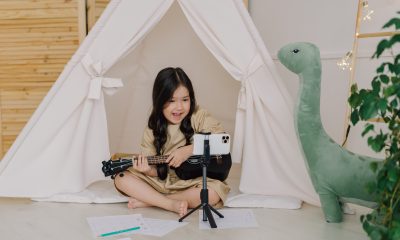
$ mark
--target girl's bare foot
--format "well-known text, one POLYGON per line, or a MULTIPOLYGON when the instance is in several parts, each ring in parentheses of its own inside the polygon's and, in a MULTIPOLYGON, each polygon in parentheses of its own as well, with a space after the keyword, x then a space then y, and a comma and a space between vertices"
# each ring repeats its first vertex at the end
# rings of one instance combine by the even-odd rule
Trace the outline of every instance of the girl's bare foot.
POLYGON ((128 203, 127 205, 129 209, 141 208, 146 207, 150 207, 150 205, 148 204, 131 197, 130 199, 129 197, 128 203))
POLYGON ((172 211, 177 212, 180 217, 184 216, 187 212, 188 208, 188 202, 186 201, 175 201, 173 205, 172 211))

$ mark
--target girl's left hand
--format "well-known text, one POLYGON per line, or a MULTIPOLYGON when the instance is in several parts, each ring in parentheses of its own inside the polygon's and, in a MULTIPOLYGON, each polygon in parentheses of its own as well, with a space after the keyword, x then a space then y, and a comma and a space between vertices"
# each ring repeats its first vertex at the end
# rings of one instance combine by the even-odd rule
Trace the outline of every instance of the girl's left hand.
POLYGON ((193 149, 193 145, 186 145, 188 146, 184 146, 177 149, 172 152, 167 159, 166 162, 169 166, 174 167, 178 167, 192 155, 193 149))

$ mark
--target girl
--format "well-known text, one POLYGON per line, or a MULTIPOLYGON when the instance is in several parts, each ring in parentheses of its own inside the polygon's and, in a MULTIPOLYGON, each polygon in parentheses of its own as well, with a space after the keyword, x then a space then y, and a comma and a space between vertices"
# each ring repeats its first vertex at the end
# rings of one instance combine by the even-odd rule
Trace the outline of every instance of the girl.
MULTIPOLYGON (((188 180, 182 180, 177 177, 174 170, 169 167, 178 167, 191 156, 193 151, 192 138, 194 133, 203 132, 220 133, 224 131, 220 123, 209 115, 206 111, 197 106, 191 81, 182 69, 169 67, 160 71, 155 79, 152 96, 153 108, 146 128, 143 135, 141 146, 142 153, 134 163, 132 167, 121 176, 115 178, 116 188, 130 197, 127 207, 132 208, 155 206, 178 213, 180 217, 184 216, 189 208, 193 208, 201 204, 200 191, 202 187, 202 177, 188 180), (153 155, 169 155, 164 165, 149 165, 145 156, 153 155)), ((218 180, 208 178, 207 183, 210 205, 222 206, 230 189, 227 184, 218 180)))

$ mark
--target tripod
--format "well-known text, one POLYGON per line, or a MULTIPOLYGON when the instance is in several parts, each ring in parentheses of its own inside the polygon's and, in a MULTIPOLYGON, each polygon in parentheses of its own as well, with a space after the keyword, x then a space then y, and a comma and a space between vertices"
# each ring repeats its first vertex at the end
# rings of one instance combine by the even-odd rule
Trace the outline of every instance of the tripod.
POLYGON ((198 206, 193 209, 184 216, 179 219, 179 222, 181 222, 188 216, 197 210, 201 207, 202 207, 203 211, 203 221, 207 221, 207 218, 211 227, 212 228, 217 228, 215 221, 211 212, 212 211, 216 214, 221 218, 225 217, 215 209, 210 205, 209 205, 208 201, 207 176, 207 165, 209 164, 210 158, 210 148, 208 135, 211 133, 207 133, 204 140, 204 155, 205 159, 202 162, 202 188, 200 192, 200 196, 201 202, 198 206))

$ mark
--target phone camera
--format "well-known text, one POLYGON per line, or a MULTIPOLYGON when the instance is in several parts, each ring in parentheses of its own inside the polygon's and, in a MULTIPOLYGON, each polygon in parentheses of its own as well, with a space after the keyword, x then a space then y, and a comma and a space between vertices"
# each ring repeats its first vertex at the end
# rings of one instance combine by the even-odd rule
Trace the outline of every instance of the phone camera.
POLYGON ((223 143, 228 143, 229 141, 229 136, 222 136, 222 139, 223 143))

